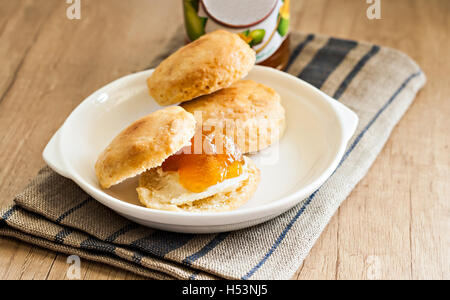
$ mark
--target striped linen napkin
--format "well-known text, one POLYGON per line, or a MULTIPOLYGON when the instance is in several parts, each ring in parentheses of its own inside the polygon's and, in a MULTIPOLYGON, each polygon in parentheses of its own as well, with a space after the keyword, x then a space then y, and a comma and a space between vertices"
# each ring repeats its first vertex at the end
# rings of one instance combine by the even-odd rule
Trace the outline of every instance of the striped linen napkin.
MULTIPOLYGON (((292 54, 286 71, 312 84, 349 107, 360 116, 360 124, 339 167, 329 180, 318 190, 296 207, 277 218, 261 225, 235 232, 205 235, 192 235, 165 232, 142 227, 123 218, 94 200, 71 181, 58 175, 47 167, 43 168, 26 189, 14 199, 14 203, 0 210, 0 235, 12 237, 39 246, 69 255, 78 255, 83 258, 115 266, 153 279, 290 279, 297 270, 339 206, 366 173, 383 147, 394 127, 411 104, 417 92, 426 83, 426 77, 416 63, 400 52, 374 45, 310 34, 292 33, 292 54)), ((172 39, 165 51, 154 62, 152 67, 183 44, 183 36, 172 39)))

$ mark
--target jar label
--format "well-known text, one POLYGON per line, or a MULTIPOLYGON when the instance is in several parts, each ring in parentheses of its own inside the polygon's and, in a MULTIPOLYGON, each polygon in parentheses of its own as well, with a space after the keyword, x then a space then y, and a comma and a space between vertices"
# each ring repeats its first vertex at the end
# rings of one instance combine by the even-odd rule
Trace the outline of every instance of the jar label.
POLYGON ((273 55, 279 48, 289 33, 290 17, 290 0, 183 0, 185 22, 186 30, 189 40, 193 41, 206 33, 214 31, 218 29, 224 29, 239 34, 243 40, 247 42, 256 52, 256 63, 262 62, 273 55))

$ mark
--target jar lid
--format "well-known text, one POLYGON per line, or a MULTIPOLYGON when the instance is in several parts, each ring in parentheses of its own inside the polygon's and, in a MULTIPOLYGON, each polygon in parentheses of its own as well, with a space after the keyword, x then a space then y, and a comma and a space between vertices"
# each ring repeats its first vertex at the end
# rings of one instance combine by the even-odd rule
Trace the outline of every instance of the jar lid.
POLYGON ((216 21, 226 26, 239 28, 240 27, 250 27, 261 22, 269 16, 276 6, 278 0, 202 0, 203 6, 207 14, 216 21))

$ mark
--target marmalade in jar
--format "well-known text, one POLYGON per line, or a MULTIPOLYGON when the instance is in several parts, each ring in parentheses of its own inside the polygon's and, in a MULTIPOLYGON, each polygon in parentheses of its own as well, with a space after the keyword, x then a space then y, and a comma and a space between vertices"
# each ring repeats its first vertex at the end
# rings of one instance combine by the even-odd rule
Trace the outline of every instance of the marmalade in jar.
POLYGON ((290 17, 290 0, 183 0, 184 15, 186 32, 189 41, 194 41, 206 33, 221 29, 236 33, 254 49, 256 53, 256 63, 261 65, 268 66, 280 69, 284 68, 288 62, 290 53, 290 41, 289 37, 290 17))

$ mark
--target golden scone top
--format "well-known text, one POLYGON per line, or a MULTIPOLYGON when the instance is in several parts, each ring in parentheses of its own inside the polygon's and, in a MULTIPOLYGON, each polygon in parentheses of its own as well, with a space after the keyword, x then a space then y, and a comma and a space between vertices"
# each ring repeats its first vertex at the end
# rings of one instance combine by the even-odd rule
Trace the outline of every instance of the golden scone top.
POLYGON ((281 103, 281 99, 278 93, 269 87, 251 80, 242 80, 229 87, 216 92, 212 94, 203 96, 191 101, 181 104, 185 110, 194 114, 197 120, 197 126, 202 126, 204 130, 208 128, 212 130, 217 130, 217 127, 222 128, 225 134, 232 138, 244 154, 262 150, 279 141, 283 135, 286 128, 285 111, 281 103))
POLYGON ((182 107, 169 107, 164 109, 157 111, 135 122, 120 133, 100 155, 95 166, 95 171, 102 188, 108 188, 125 180, 140 174, 150 169, 158 167, 169 157, 190 143, 191 138, 194 136, 196 123, 193 115, 187 112, 182 107))
POLYGON ((183 47, 163 61, 156 69, 147 82, 150 94, 160 105, 169 105, 187 101, 203 95, 206 95, 227 87, 246 76, 255 64, 256 56, 255 51, 250 48, 238 35, 223 30, 219 30, 203 36, 197 40, 183 47))

